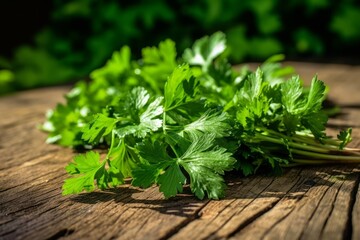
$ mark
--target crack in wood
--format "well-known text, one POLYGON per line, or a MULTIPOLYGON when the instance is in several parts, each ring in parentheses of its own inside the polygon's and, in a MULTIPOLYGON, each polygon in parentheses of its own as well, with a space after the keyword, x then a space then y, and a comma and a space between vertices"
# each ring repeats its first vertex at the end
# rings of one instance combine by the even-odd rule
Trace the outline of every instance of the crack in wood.
POLYGON ((356 239, 356 237, 353 238, 354 232, 353 234, 354 229, 356 229, 359 227, 352 224, 354 224, 352 216, 353 211, 354 211, 357 193, 360 185, 360 176, 358 175, 355 182, 354 188, 352 189, 351 196, 349 200, 349 206, 348 217, 346 225, 347 226, 344 230, 344 232, 343 239, 346 240, 356 239))
MULTIPOLYGON (((309 219, 308 220, 303 229, 305 229, 306 231, 307 227, 308 229, 311 221, 314 217, 317 212, 317 210, 322 201, 322 200, 325 196, 326 194, 332 186, 333 184, 330 186, 329 186, 321 196, 314 209, 310 215, 309 219)), ((299 237, 299 239, 303 239, 303 235, 305 234, 305 231, 302 231, 299 237)), ((326 180, 325 178, 324 180, 326 180)))
POLYGON ((55 234, 48 238, 46 239, 49 240, 56 240, 63 237, 66 237, 74 233, 76 231, 73 229, 63 229, 61 230, 55 234))
POLYGON ((158 239, 161 240, 165 240, 170 238, 176 234, 182 229, 192 222, 192 221, 201 217, 201 215, 199 214, 202 209, 203 209, 209 204, 210 200, 207 200, 204 205, 203 205, 198 209, 194 212, 193 217, 189 217, 183 220, 183 221, 170 231, 164 236, 158 239))

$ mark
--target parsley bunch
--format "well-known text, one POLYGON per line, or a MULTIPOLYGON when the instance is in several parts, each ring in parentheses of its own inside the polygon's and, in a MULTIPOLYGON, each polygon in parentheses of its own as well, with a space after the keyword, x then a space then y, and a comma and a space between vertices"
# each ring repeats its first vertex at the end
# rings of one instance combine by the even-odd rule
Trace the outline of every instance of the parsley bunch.
POLYGON ((246 68, 238 70, 231 67, 225 56, 226 43, 225 34, 218 32, 210 36, 204 37, 196 41, 191 49, 186 49, 181 58, 177 56, 175 43, 170 40, 162 41, 158 47, 150 47, 142 49, 142 59, 135 61, 131 59, 130 49, 126 46, 114 54, 105 66, 92 72, 90 83, 80 82, 66 95, 66 105, 60 104, 49 113, 42 129, 49 132, 48 142, 79 148, 89 149, 104 146, 108 149, 105 155, 92 151, 76 156, 66 169, 72 177, 66 179, 63 188, 63 194, 74 194, 95 189, 95 184, 101 189, 119 186, 127 178, 132 178, 132 185, 144 188, 157 184, 167 199, 182 192, 184 185, 189 184, 191 191, 200 199, 207 197, 213 199, 223 198, 226 187, 223 177, 226 171, 238 170, 247 175, 255 173, 259 167, 270 167, 275 172, 281 171, 281 167, 302 164, 317 164, 339 162, 360 162, 360 154, 358 150, 344 147, 351 139, 351 129, 341 131, 336 140, 326 136, 325 129, 328 117, 321 109, 328 88, 315 76, 309 88, 304 88, 300 76, 287 77, 293 72, 292 68, 280 66, 279 62, 283 56, 275 56, 269 59, 254 72, 246 68))

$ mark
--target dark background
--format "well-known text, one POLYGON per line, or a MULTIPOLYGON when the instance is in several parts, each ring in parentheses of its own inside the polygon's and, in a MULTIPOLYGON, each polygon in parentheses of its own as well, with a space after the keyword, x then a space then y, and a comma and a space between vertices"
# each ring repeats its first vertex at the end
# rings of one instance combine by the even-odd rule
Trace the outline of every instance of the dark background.
POLYGON ((24 44, 29 44, 33 43, 34 35, 47 25, 49 23, 52 9, 53 6, 52 1, 42 0, 22 1, 24 0, 13 0, 11 1, 2 1, 0 4, 0 28, 2 33, 0 49, 0 53, 2 56, 11 57, 13 52, 17 46, 24 44))

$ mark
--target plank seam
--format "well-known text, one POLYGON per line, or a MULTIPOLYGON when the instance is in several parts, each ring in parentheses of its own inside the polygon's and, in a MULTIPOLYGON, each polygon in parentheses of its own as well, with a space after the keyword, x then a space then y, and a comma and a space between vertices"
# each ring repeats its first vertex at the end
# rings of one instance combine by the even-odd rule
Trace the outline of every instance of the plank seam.
POLYGON ((353 237, 353 226, 352 215, 355 205, 357 193, 358 190, 360 185, 360 178, 358 175, 357 177, 354 186, 354 187, 351 193, 349 202, 350 208, 349 206, 348 218, 346 226, 347 226, 344 231, 343 239, 347 239, 351 240, 353 237))
MULTIPOLYGON (((295 204, 290 211, 285 215, 279 219, 269 228, 264 233, 261 238, 263 239, 274 227, 275 226, 279 223, 283 221, 288 216, 296 209, 296 208, 295 204)), ((278 203, 287 198, 287 196, 289 193, 290 192, 298 187, 299 182, 303 182, 303 179, 299 177, 299 178, 291 189, 277 202, 276 203, 274 206, 275 207, 278 203)), ((311 188, 307 189, 303 196, 297 200, 298 203, 305 195, 309 190, 311 188)))
POLYGON ((180 231, 181 229, 185 227, 192 222, 192 221, 201 217, 199 214, 200 211, 208 205, 211 201, 209 200, 207 200, 205 204, 195 211, 192 217, 187 218, 178 225, 173 229, 171 230, 166 234, 162 237, 158 239, 161 240, 165 240, 170 238, 180 231))
MULTIPOLYGON (((338 197, 340 191, 344 183, 344 181, 343 181, 338 188, 335 196, 333 201, 331 205, 331 209, 328 216, 327 217, 322 227, 321 231, 320 238, 323 239, 324 231, 331 216, 334 210, 336 201, 338 197)), ((331 185, 333 186, 336 184, 331 185)))
MULTIPOLYGON (((312 213, 309 219, 308 220, 307 224, 304 226, 304 230, 309 226, 310 221, 312 220, 314 216, 317 211, 318 208, 326 194, 329 190, 334 184, 333 182, 330 186, 325 190, 323 195, 321 197, 316 207, 312 213)), ((305 231, 300 234, 299 239, 303 239, 303 234, 304 236, 305 231)), ((328 177, 327 178, 328 180, 328 177)))

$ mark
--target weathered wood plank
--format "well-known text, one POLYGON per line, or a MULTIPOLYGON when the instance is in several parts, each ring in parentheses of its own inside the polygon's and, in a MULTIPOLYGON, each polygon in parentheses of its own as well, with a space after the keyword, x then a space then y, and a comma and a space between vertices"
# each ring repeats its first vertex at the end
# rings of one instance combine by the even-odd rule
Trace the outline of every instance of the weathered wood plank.
MULTIPOLYGON (((44 120, 45 111, 62 101, 62 95, 68 91, 69 87, 56 87, 28 91, 5 97, 0 99, 0 111, 1 115, 0 126, 0 239, 56 239, 62 237, 69 239, 87 238, 94 239, 247 239, 360 239, 360 231, 358 227, 360 220, 359 169, 357 165, 306 167, 288 169, 281 177, 263 176, 241 177, 234 175, 225 177, 229 186, 226 198, 220 201, 198 200, 190 194, 190 190, 186 188, 185 193, 166 201, 155 186, 146 190, 134 188, 126 184, 116 189, 75 196, 61 196, 61 185, 66 176, 64 168, 76 153, 71 150, 44 143, 46 136, 35 127, 44 120)), ((329 134, 335 134, 338 129, 354 126, 352 147, 360 147, 360 93, 360 67, 355 66, 294 63, 287 63, 295 66, 307 85, 315 73, 331 87, 329 98, 342 107, 342 114, 329 122, 329 134)))

